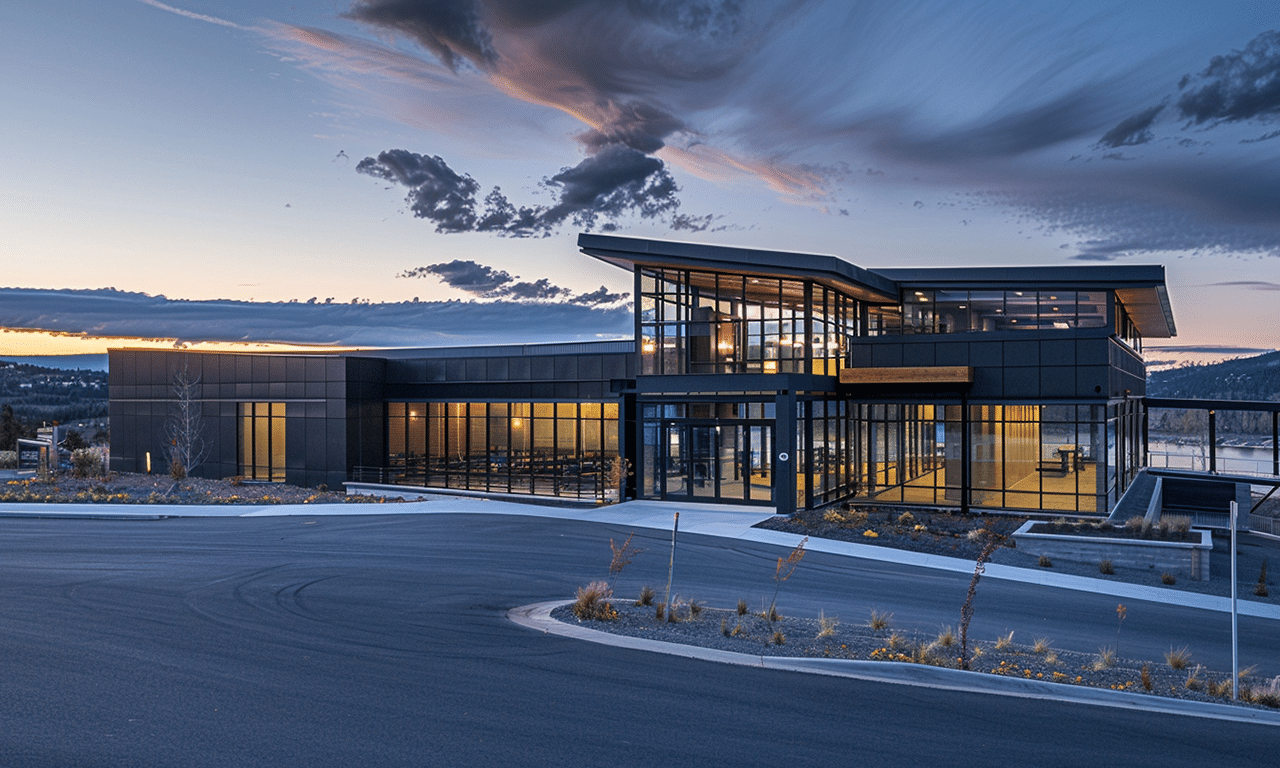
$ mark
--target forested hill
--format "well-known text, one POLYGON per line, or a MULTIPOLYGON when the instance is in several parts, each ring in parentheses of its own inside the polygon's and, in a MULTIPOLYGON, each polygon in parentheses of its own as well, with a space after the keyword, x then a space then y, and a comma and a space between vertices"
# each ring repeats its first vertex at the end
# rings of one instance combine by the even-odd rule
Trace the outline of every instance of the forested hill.
POLYGON ((1214 364, 1179 367, 1151 373, 1148 379, 1147 393, 1149 397, 1194 398, 1236 400, 1256 400, 1273 401, 1280 400, 1280 350, 1258 356, 1229 360, 1214 364))
POLYGON ((29 425, 38 426, 43 422, 57 421, 65 423, 107 415, 107 375, 105 371, 59 369, 0 361, 0 405, 11 405, 17 419, 29 425))

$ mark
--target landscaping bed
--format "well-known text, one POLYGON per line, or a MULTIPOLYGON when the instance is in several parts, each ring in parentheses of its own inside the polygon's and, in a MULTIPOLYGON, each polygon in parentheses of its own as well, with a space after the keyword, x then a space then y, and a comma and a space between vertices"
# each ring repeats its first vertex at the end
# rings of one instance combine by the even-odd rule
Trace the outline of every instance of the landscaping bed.
MULTIPOLYGON (((892 614, 880 614, 854 621, 781 617, 774 623, 752 612, 677 605, 677 622, 657 618, 657 607, 619 600, 611 603, 617 615, 613 620, 579 620, 570 604, 551 611, 552 618, 609 633, 761 656, 895 661, 958 668, 959 640, 952 628, 943 628, 934 636, 894 628, 892 614), (782 643, 774 641, 781 632, 782 643)), ((1205 670, 1183 649, 1172 649, 1164 660, 1134 660, 1103 649, 1097 654, 1055 650, 1049 638, 1014 638, 1013 634, 1000 638, 969 639, 972 672, 1215 703, 1231 703, 1230 674, 1205 670)), ((1258 679, 1246 674, 1242 677, 1240 706, 1280 709, 1280 679, 1258 679)))
POLYGON ((403 500, 361 495, 353 496, 321 488, 306 488, 279 483, 258 483, 229 479, 186 478, 179 483, 164 475, 113 472, 101 477, 76 477, 64 474, 44 480, 35 478, 13 479, 0 482, 0 502, 56 503, 173 504, 234 504, 238 505, 370 503, 399 502, 403 500))
MULTIPOLYGON (((964 515, 946 511, 917 508, 860 506, 847 510, 836 508, 800 511, 790 516, 779 516, 763 521, 754 527, 797 534, 866 544, 966 559, 975 559, 984 544, 981 536, 971 533, 980 528, 1007 537, 1028 519, 1017 515, 964 515)), ((1012 546, 1012 539, 1008 539, 1006 546, 1012 546)))

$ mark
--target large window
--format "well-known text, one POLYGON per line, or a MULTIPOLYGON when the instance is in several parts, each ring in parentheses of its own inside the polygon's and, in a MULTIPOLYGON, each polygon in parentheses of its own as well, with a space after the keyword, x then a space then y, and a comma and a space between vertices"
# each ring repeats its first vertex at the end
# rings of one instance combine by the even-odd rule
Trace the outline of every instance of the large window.
POLYGON ((239 474, 246 479, 264 481, 285 482, 285 403, 250 402, 239 404, 238 435, 238 452, 239 474))
POLYGON ((671 402, 641 404, 643 442, 640 471, 642 495, 649 498, 767 503, 773 500, 776 479, 773 471, 775 406, 773 402, 671 402))
POLYGON ((843 363, 847 337, 857 333, 858 301, 816 282, 694 271, 642 269, 639 311, 642 374, 730 373, 811 373, 836 376, 843 363))
POLYGON ((1108 326, 1106 291, 1074 291, 996 290, 980 291, 913 289, 905 291, 901 305, 878 306, 868 308, 868 335, 885 335, 1097 328, 1108 326))
POLYGON ((616 496, 619 416, 617 403, 583 402, 401 402, 388 404, 388 451, 393 483, 494 492, 598 498, 616 496))

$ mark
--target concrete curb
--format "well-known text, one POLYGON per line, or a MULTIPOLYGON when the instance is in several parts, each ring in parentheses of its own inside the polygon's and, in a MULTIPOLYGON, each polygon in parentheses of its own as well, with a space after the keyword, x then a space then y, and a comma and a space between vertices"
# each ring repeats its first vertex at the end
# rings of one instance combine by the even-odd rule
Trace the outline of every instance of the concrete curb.
POLYGON ((573 601, 561 599, 512 608, 506 614, 508 619, 519 625, 548 634, 629 649, 659 653, 712 662, 942 690, 995 695, 1115 708, 1272 726, 1280 726, 1280 712, 1234 705, 1189 701, 1145 694, 1115 691, 896 662, 758 656, 609 633, 559 621, 550 617, 551 610, 573 601))

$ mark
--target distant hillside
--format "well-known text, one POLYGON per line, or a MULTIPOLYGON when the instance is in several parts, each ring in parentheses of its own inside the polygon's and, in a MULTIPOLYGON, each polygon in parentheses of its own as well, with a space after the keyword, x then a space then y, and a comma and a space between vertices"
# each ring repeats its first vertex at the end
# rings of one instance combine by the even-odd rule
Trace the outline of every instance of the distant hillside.
POLYGON ((1257 356, 1230 360, 1214 364, 1185 366, 1152 373, 1148 377, 1147 395, 1151 397, 1174 397, 1237 400, 1280 400, 1280 350, 1257 356))
POLYGON ((43 423, 55 421, 66 423, 106 416, 108 396, 106 371, 62 369, 0 361, 0 405, 11 405, 17 420, 33 428, 43 423))
MULTIPOLYGON (((1147 393, 1149 397, 1185 398, 1227 400, 1280 401, 1280 350, 1253 357, 1235 359, 1213 364, 1187 366, 1151 373, 1148 378, 1147 393)), ((1201 438, 1208 433, 1207 412, 1170 409, 1152 409, 1150 413, 1150 429, 1154 433, 1194 436, 1201 438)), ((1220 434, 1244 437, 1250 440, 1268 438, 1271 433, 1271 414, 1251 411, 1220 411, 1217 416, 1217 430, 1220 434)))

